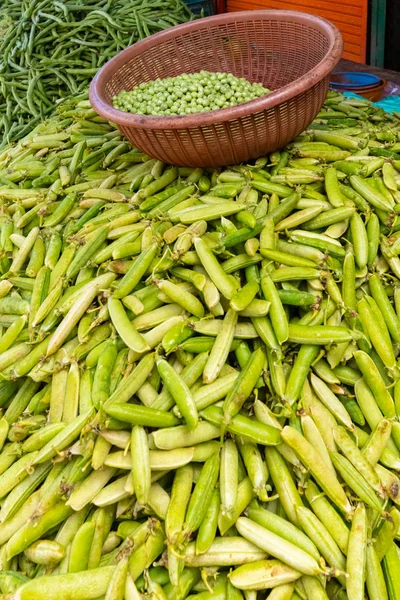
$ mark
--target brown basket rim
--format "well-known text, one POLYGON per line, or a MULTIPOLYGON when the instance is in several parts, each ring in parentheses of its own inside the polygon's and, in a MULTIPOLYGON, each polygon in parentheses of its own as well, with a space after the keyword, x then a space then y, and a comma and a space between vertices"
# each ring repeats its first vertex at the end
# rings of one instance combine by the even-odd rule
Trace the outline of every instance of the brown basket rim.
POLYGON ((329 21, 321 17, 297 11, 266 9, 225 13, 188 22, 154 34, 134 44, 123 50, 105 64, 94 77, 90 85, 89 96, 92 107, 102 116, 114 123, 123 127, 160 130, 171 129, 188 129, 201 126, 207 126, 240 118, 271 109, 310 89, 329 74, 340 60, 343 48, 343 40, 338 28, 329 21), (300 77, 293 82, 263 97, 235 106, 202 113, 186 115, 162 116, 138 115, 115 109, 106 99, 105 88, 112 75, 130 60, 149 48, 189 32, 196 31, 215 25, 243 21, 267 19, 282 21, 290 21, 308 25, 312 24, 325 33, 330 43, 324 58, 306 74, 300 77))

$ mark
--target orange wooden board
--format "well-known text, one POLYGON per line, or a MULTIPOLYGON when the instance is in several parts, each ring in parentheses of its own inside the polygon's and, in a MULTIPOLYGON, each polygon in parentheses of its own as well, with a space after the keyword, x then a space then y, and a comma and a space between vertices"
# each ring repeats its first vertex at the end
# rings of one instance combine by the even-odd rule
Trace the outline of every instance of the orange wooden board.
POLYGON ((343 58, 349 59, 358 62, 366 62, 367 18, 368 11, 367 4, 367 0, 336 0, 334 3, 329 0, 227 0, 227 10, 230 12, 243 10, 266 9, 270 8, 277 9, 296 10, 321 16, 332 22, 338 27, 342 34, 344 42, 344 47, 343 58))

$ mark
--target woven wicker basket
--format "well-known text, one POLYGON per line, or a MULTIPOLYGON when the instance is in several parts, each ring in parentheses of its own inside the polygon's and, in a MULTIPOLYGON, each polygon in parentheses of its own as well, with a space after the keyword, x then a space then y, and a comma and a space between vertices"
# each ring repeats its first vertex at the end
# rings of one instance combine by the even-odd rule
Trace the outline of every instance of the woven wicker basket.
POLYGON ((329 84, 330 73, 340 59, 342 48, 342 38, 336 27, 324 19, 299 12, 272 10, 257 10, 224 14, 197 20, 155 34, 121 52, 107 63, 93 79, 90 90, 90 99, 93 107, 98 113, 116 124, 133 145, 150 155, 166 162, 184 166, 215 166, 239 163, 253 159, 282 147, 294 138, 310 124, 322 106, 329 84), (253 82, 261 82, 273 92, 267 96, 233 107, 197 114, 178 116, 145 116, 126 113, 113 108, 112 103, 113 96, 142 82, 179 74, 197 72, 202 70, 230 72, 253 82))

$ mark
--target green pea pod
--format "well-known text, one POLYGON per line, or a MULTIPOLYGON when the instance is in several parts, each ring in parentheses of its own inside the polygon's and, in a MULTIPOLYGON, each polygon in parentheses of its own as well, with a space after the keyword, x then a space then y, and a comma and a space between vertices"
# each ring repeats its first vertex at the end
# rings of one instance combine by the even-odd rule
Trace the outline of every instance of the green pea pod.
POLYGON ((222 514, 231 514, 234 510, 237 498, 238 486, 238 482, 239 458, 237 446, 233 440, 226 440, 222 446, 221 452, 220 469, 220 486, 221 506, 222 514))
POLYGON ((333 167, 329 167, 325 173, 325 187, 326 191, 330 204, 336 208, 339 208, 345 204, 344 198, 339 188, 339 186, 336 169, 333 167))
POLYGON ((42 537, 46 533, 64 521, 72 513, 72 509, 63 502, 56 504, 45 513, 27 522, 11 537, 7 543, 7 556, 11 558, 23 551, 33 543, 42 537))
POLYGON ((192 294, 180 288, 175 284, 166 280, 157 280, 156 284, 161 291, 167 294, 173 301, 177 303, 190 313, 201 319, 204 315, 204 308, 200 301, 192 294))
POLYGON ((45 247, 44 243, 43 238, 39 235, 36 240, 32 249, 30 256, 30 258, 25 270, 25 274, 29 277, 33 278, 37 276, 40 270, 43 265, 45 253, 45 247))
POLYGON ((76 533, 72 541, 69 560, 68 571, 71 573, 86 571, 93 538, 95 531, 95 524, 94 520, 89 522, 83 523, 76 533))
POLYGON ((261 339, 267 346, 267 347, 273 351, 279 356, 281 352, 279 344, 276 338, 275 333, 271 321, 267 315, 263 317, 254 317, 251 319, 255 330, 261 339))
POLYGON ((142 544, 136 546, 129 559, 129 574, 135 582, 147 567, 148 568, 164 550, 165 537, 159 522, 157 520, 154 527, 153 534, 148 536, 142 544))
POLYGON ((383 560, 383 566, 387 588, 389 592, 389 598, 394 600, 398 600, 400 598, 399 587, 400 580, 399 575, 399 570, 400 560, 397 551, 396 546, 393 542, 389 550, 386 554, 383 560))
POLYGON ((98 408, 104 404, 109 397, 110 374, 117 356, 117 351, 115 342, 111 341, 106 343, 103 351, 98 360, 92 386, 92 392, 93 404, 98 408))
MULTIPOLYGON (((205 365, 208 359, 208 352, 201 352, 181 371, 180 376, 187 387, 191 388, 202 374, 205 365)), ((154 408, 164 410, 168 410, 174 406, 175 401, 173 397, 165 386, 155 400, 151 403, 151 407, 154 408)), ((196 401, 195 403, 198 409, 199 408, 196 401)))
POLYGON ((338 398, 324 382, 313 374, 311 374, 310 379, 311 385, 318 398, 335 417, 337 421, 341 422, 346 427, 350 430, 354 429, 351 419, 349 415, 338 398))
POLYGON ((218 566, 232 566, 246 562, 250 562, 259 559, 265 558, 265 552, 249 541, 237 536, 228 536, 224 538, 218 537, 215 539, 207 552, 200 555, 195 555, 195 543, 189 544, 186 550, 185 557, 185 563, 189 566, 205 567, 218 566))
POLYGON ((79 398, 80 376, 79 366, 78 366, 77 362, 73 361, 70 366, 67 377, 66 384, 66 388, 64 400, 63 414, 62 417, 63 422, 67 424, 74 421, 78 414, 79 408, 79 398))
MULTIPOLYGON (((293 598, 295 585, 292 581, 291 583, 280 583, 270 591, 270 600, 292 600, 293 598)), ((246 596, 246 600, 256 600, 256 598, 251 598, 246 596)))
POLYGON ((136 425, 132 428, 131 441, 131 447, 132 463, 133 467, 132 472, 133 485, 137 499, 142 505, 146 505, 149 499, 151 482, 150 457, 147 438, 147 435, 143 427, 136 425))
POLYGON ((0 341, 0 353, 4 352, 10 348, 18 337, 25 325, 27 320, 25 315, 16 319, 10 326, 5 333, 1 336, 0 341))
POLYGON ((278 293, 281 300, 282 304, 286 305, 299 306, 310 306, 316 303, 316 297, 310 293, 297 290, 288 289, 288 290, 283 289, 279 289, 278 293))
POLYGON ((154 366, 154 353, 149 353, 144 356, 129 375, 123 379, 116 389, 106 401, 103 408, 107 411, 107 407, 111 406, 115 403, 122 404, 128 401, 142 386, 150 374, 154 366))
POLYGON ((197 408, 192 395, 187 385, 179 375, 167 361, 160 358, 157 362, 157 369, 167 389, 175 401, 179 409, 189 428, 193 429, 197 426, 198 418, 197 408))
POLYGON ((172 487, 171 498, 168 508, 165 521, 165 528, 168 539, 172 542, 176 542, 177 538, 181 532, 184 523, 187 507, 191 493, 193 478, 193 468, 190 464, 177 469, 172 487))
POLYGON ((375 274, 373 274, 370 279, 369 283, 372 296, 377 304, 382 314, 391 336, 396 344, 400 339, 400 322, 389 300, 385 289, 379 277, 375 274))
POLYGON ((57 207, 55 211, 44 220, 44 227, 54 227, 65 219, 65 218, 71 210, 74 205, 76 198, 76 193, 71 193, 66 195, 62 201, 57 207))
POLYGON ((315 261, 310 260, 305 258, 277 250, 270 249, 265 247, 261 247, 260 250, 261 255, 273 261, 289 267, 315 267, 315 261))
POLYGON ((118 299, 130 294, 142 277, 146 272, 157 253, 158 249, 158 244, 152 244, 142 252, 119 283, 114 293, 114 297, 118 299))
POLYGON ((121 338, 130 349, 140 354, 150 350, 150 346, 146 342, 142 335, 138 332, 133 324, 129 319, 120 300, 114 297, 108 299, 108 308, 112 322, 121 338))
POLYGON ((371 213, 368 218, 367 225, 368 249, 368 266, 373 265, 377 257, 379 246, 380 229, 378 216, 374 213, 371 213))
MULTIPOLYGON (((292 190, 290 187, 282 185, 275 183, 271 183, 263 178, 259 180, 253 179, 252 183, 252 187, 255 189, 268 194, 276 193, 280 198, 286 198, 292 194, 292 190)), ((255 177, 255 172, 251 172, 252 177, 255 177)))
POLYGON ((147 199, 140 203, 140 207, 141 211, 146 211, 153 208, 161 203, 166 200, 167 200, 178 192, 184 187, 184 183, 180 183, 168 187, 162 191, 152 196, 148 196, 147 199))
POLYGON ((343 258, 345 254, 345 251, 340 242, 326 235, 304 230, 295 230, 290 233, 290 238, 297 244, 308 246, 321 250, 323 252, 328 252, 332 257, 343 258))
POLYGON ((305 466, 310 469, 315 479, 331 499, 345 514, 352 514, 352 508, 338 480, 334 477, 332 473, 328 471, 318 458, 318 454, 305 438, 292 427, 285 426, 281 433, 283 440, 294 449, 305 466))
POLYGON ((168 169, 159 177, 137 193, 134 197, 134 201, 140 202, 152 195, 156 193, 173 182, 176 178, 178 174, 178 171, 176 167, 172 167, 168 169))
POLYGON ((81 296, 73 305, 48 342, 47 353, 48 356, 57 351, 61 346, 73 328, 84 314, 101 289, 107 289, 115 278, 115 274, 106 274, 98 277, 91 282, 85 289, 81 296))
POLYGON ((36 456, 33 462, 35 464, 43 463, 54 456, 74 441, 93 414, 92 410, 89 410, 88 412, 78 416, 45 445, 36 456))
POLYGON ((232 418, 239 412, 242 406, 253 390, 258 380, 261 375, 265 365, 265 356, 262 350, 259 348, 251 355, 236 381, 234 386, 226 398, 223 405, 224 419, 224 424, 227 425, 231 422, 232 418))
POLYGON ((341 382, 337 375, 331 368, 325 359, 321 358, 313 365, 313 369, 315 372, 322 380, 331 385, 340 384, 341 382))
POLYGON ((358 368, 360 369, 367 384, 370 388, 374 395, 377 403, 385 416, 390 418, 394 416, 395 412, 394 403, 392 398, 386 387, 386 386, 377 368, 372 360, 365 352, 357 351, 354 355, 358 368))
POLYGON ((331 458, 335 468, 351 489, 369 506, 382 513, 383 502, 378 499, 373 489, 347 458, 336 452, 331 452, 331 458))
POLYGON ((166 450, 170 450, 176 448, 190 447, 194 445, 209 441, 219 437, 220 432, 219 428, 207 422, 199 422, 196 428, 191 432, 187 426, 181 426, 169 428, 152 432, 152 437, 157 448, 166 450))
MULTIPOLYGON (((314 243, 315 237, 311 238, 311 243, 313 245, 302 243, 287 242, 282 239, 278 240, 277 247, 278 251, 289 254, 296 257, 297 256, 311 261, 318 264, 324 261, 324 253, 316 248, 314 243)), ((319 243, 319 240, 316 241, 319 243)), ((298 232, 301 230, 297 230, 298 232)))
POLYGON ((344 304, 348 312, 348 316, 346 316, 351 325, 356 322, 355 312, 356 314, 357 305, 355 281, 355 261, 353 251, 348 248, 343 264, 343 271, 342 294, 344 304))
POLYGON ((268 497, 267 490, 268 470, 260 452, 256 444, 251 442, 244 442, 239 445, 239 450, 241 455, 248 475, 252 483, 256 495, 263 501, 267 501, 268 497))
POLYGON ((350 220, 350 225, 354 248, 354 253, 357 265, 361 270, 367 265, 368 261, 368 240, 367 231, 361 216, 356 212, 352 216, 350 220))
POLYGON ((238 317, 237 313, 233 309, 229 309, 226 314, 222 323, 220 330, 217 335, 216 340, 212 348, 203 372, 203 381, 206 383, 211 383, 216 379, 222 368, 225 362, 230 350, 234 335, 235 327, 238 317))
POLYGON ((227 600, 243 600, 243 596, 242 592, 231 583, 230 580, 227 580, 226 597, 227 600))
MULTIPOLYGON (((226 428, 230 432, 244 436, 250 440, 263 445, 276 445, 280 443, 280 439, 279 430, 275 428, 244 416, 240 414, 236 414, 232 419, 226 428)), ((211 423, 219 426, 223 425, 224 415, 222 408, 215 406, 210 406, 201 412, 201 416, 211 423)))
POLYGON ((161 343, 164 349, 167 354, 173 351, 183 342, 189 338, 193 335, 193 331, 185 322, 179 323, 174 327, 169 330, 165 335, 161 343))
POLYGON ((315 218, 320 214, 322 210, 322 206, 312 206, 314 207, 309 207, 302 210, 299 210, 279 222, 275 227, 275 231, 283 231, 289 229, 291 229, 308 222, 315 218))
POLYGON ((368 544, 366 550, 366 566, 365 570, 366 574, 366 582, 368 594, 371 600, 388 600, 389 598, 382 567, 372 544, 368 544))
POLYGON ((342 584, 345 584, 346 580, 344 576, 341 572, 345 572, 346 564, 345 557, 340 550, 332 536, 329 529, 322 524, 312 511, 305 507, 298 507, 299 520, 302 528, 305 533, 314 543, 329 566, 333 568, 337 574, 337 577, 342 584))
POLYGON ((18 594, 19 600, 37 600, 45 595, 48 600, 67 600, 68 597, 73 597, 77 600, 88 600, 100 597, 106 593, 115 569, 113 565, 79 573, 66 574, 49 576, 32 580, 19 589, 18 594))
POLYGON ((278 341, 281 346, 288 338, 288 323, 286 314, 283 308, 282 303, 275 285, 270 277, 266 276, 261 276, 261 288, 264 295, 265 299, 271 303, 269 312, 273 328, 278 341))
POLYGON ((361 600, 364 596, 364 585, 366 558, 367 538, 367 521, 365 505, 359 504, 356 508, 353 519, 352 526, 349 537, 349 543, 347 556, 346 569, 348 575, 348 579, 346 583, 347 594, 352 598, 361 600))
POLYGON ((232 298, 230 302, 231 308, 237 311, 243 311, 250 304, 257 294, 259 289, 259 286, 257 282, 251 282, 242 287, 232 298))
POLYGON ((96 440, 93 450, 92 459, 91 464, 93 469, 96 470, 100 468, 104 465, 109 453, 111 448, 111 444, 103 437, 99 436, 96 440))
POLYGON ((212 281, 221 293, 224 296, 229 299, 236 293, 236 286, 225 272, 204 240, 200 238, 194 238, 194 242, 197 254, 205 270, 212 281))
POLYGON ((293 343, 308 344, 321 345, 325 345, 333 342, 339 344, 339 343, 350 342, 355 336, 355 334, 345 327, 337 326, 310 326, 294 324, 289 324, 289 340, 293 343))
POLYGON ((218 489, 214 489, 212 495, 211 499, 203 520, 199 528, 196 540, 196 554, 201 554, 208 551, 214 541, 216 534, 218 523, 218 519, 220 508, 220 495, 218 489))
POLYGON ((285 393, 285 397, 286 401, 292 404, 299 398, 303 385, 307 377, 311 367, 319 352, 318 346, 302 344, 296 358, 287 383, 285 393))
POLYGON ((3 448, 8 435, 9 429, 9 425, 7 421, 3 416, 0 420, 0 450, 4 449, 3 448))
MULTIPOLYGON (((74 490, 67 501, 67 505, 71 507, 76 511, 80 510, 95 498, 98 493, 114 475, 116 471, 115 469, 108 467, 102 467, 102 468, 92 472, 83 482, 80 487, 74 490)), ((89 558, 89 565, 90 563, 90 556, 89 558)), ((92 545, 92 551, 93 549, 93 543, 92 545)))
POLYGON ((78 250, 66 271, 66 275, 67 279, 73 279, 86 264, 102 245, 107 238, 108 234, 108 227, 106 226, 93 233, 90 240, 80 248, 78 250))
POLYGON ((253 521, 270 531, 282 537, 305 551, 319 561, 320 557, 319 551, 312 541, 296 527, 285 519, 265 509, 256 506, 256 503, 251 503, 246 512, 247 516, 253 521))
POLYGON ((357 175, 350 176, 350 181, 351 185, 354 189, 357 192, 374 207, 377 209, 385 211, 391 211, 392 207, 392 204, 386 200, 386 198, 376 190, 373 190, 363 178, 357 175))
POLYGON ((29 582, 29 578, 21 574, 16 572, 4 571, 1 576, 0 581, 0 588, 4 594, 10 593, 14 592, 25 583, 29 582))
POLYGON ((280 561, 271 559, 271 560, 254 561, 254 563, 240 566, 230 573, 230 581, 237 587, 245 591, 245 594, 252 593, 245 590, 260 590, 272 588, 270 596, 277 600, 289 600, 295 596, 292 595, 294 588, 294 584, 290 583, 299 579, 301 575, 299 571, 292 568, 280 561), (279 590, 282 594, 276 595, 275 590, 279 590))
POLYGON ((171 217, 172 213, 176 214, 181 212, 185 212, 184 206, 186 202, 190 207, 190 203, 195 199, 192 195, 196 186, 190 185, 177 190, 173 195, 161 202, 157 201, 157 205, 146 215, 152 218, 168 213, 171 217))
POLYGON ((128 557, 123 557, 119 562, 116 567, 109 584, 107 590, 105 597, 105 600, 123 600, 125 596, 125 584, 128 571, 128 557))
POLYGON ((270 531, 246 517, 240 517, 236 526, 241 535, 268 553, 282 561, 293 569, 306 574, 317 575, 322 572, 316 560, 310 555, 290 542, 270 531))
POLYGON ((310 504, 312 510, 317 517, 330 533, 330 534, 342 552, 347 556, 347 551, 349 535, 348 527, 329 501, 311 480, 305 492, 307 499, 310 504))
POLYGON ((0 525, 0 539, 4 545, 20 528, 24 526, 26 522, 33 514, 39 505, 40 497, 40 492, 36 491, 29 497, 28 497, 18 509, 14 515, 12 515, 0 525))
POLYGON ((10 272, 14 274, 18 274, 21 270, 31 251, 34 245, 39 234, 39 227, 34 227, 29 233, 15 255, 13 259, 12 263, 10 267, 10 272))
POLYGON ((316 577, 304 576, 301 578, 301 582, 308 596, 317 600, 328 600, 328 596, 323 586, 319 580, 316 577))
POLYGON ((216 453, 207 460, 202 468, 199 478, 196 484, 189 502, 182 534, 186 537, 199 528, 204 518, 211 500, 214 488, 218 479, 220 462, 219 453, 216 453))
POLYGON ((25 479, 28 476, 27 467, 32 464, 33 459, 37 456, 37 452, 32 452, 25 455, 8 468, 1 476, 0 497, 2 498, 8 494, 11 490, 25 479))
POLYGON ((199 569, 189 567, 184 569, 180 577, 179 584, 176 586, 172 585, 172 583, 168 583, 164 588, 165 597, 169 600, 184 600, 187 596, 192 587, 199 581, 200 577, 200 573, 199 569))
POLYGON ((106 203, 100 200, 91 207, 75 222, 74 227, 74 232, 78 232, 90 221, 97 216, 106 203))
POLYGON ((312 134, 312 138, 319 142, 325 142, 346 150, 354 151, 367 146, 366 140, 362 138, 355 138, 338 133, 334 131, 325 131, 313 130, 312 134))
POLYGON ((125 404, 119 402, 104 406, 104 410, 111 416, 121 421, 137 425, 152 427, 172 427, 180 422, 173 414, 140 405, 125 404))
POLYGON ((40 384, 31 380, 27 377, 8 406, 5 412, 4 416, 8 423, 11 424, 17 420, 27 407, 34 394, 35 394, 40 384))

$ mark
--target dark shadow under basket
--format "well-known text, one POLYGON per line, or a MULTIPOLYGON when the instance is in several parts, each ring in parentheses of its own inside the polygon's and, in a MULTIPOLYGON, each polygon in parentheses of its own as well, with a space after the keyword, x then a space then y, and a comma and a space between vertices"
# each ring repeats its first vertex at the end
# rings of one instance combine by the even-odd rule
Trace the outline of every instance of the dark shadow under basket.
POLYGON ((215 166, 240 163, 262 156, 286 145, 309 125, 321 108, 329 85, 330 73, 340 59, 342 48, 342 38, 337 28, 322 18, 293 11, 257 10, 218 15, 183 24, 150 36, 121 52, 102 67, 93 80, 90 89, 90 99, 93 107, 98 113, 116 124, 133 145, 152 156, 169 163, 185 166, 215 166), (126 113, 113 108, 111 99, 122 90, 128 90, 142 82, 201 70, 229 72, 253 82, 261 82, 273 92, 267 96, 233 107, 202 113, 179 116, 145 116, 126 113))

